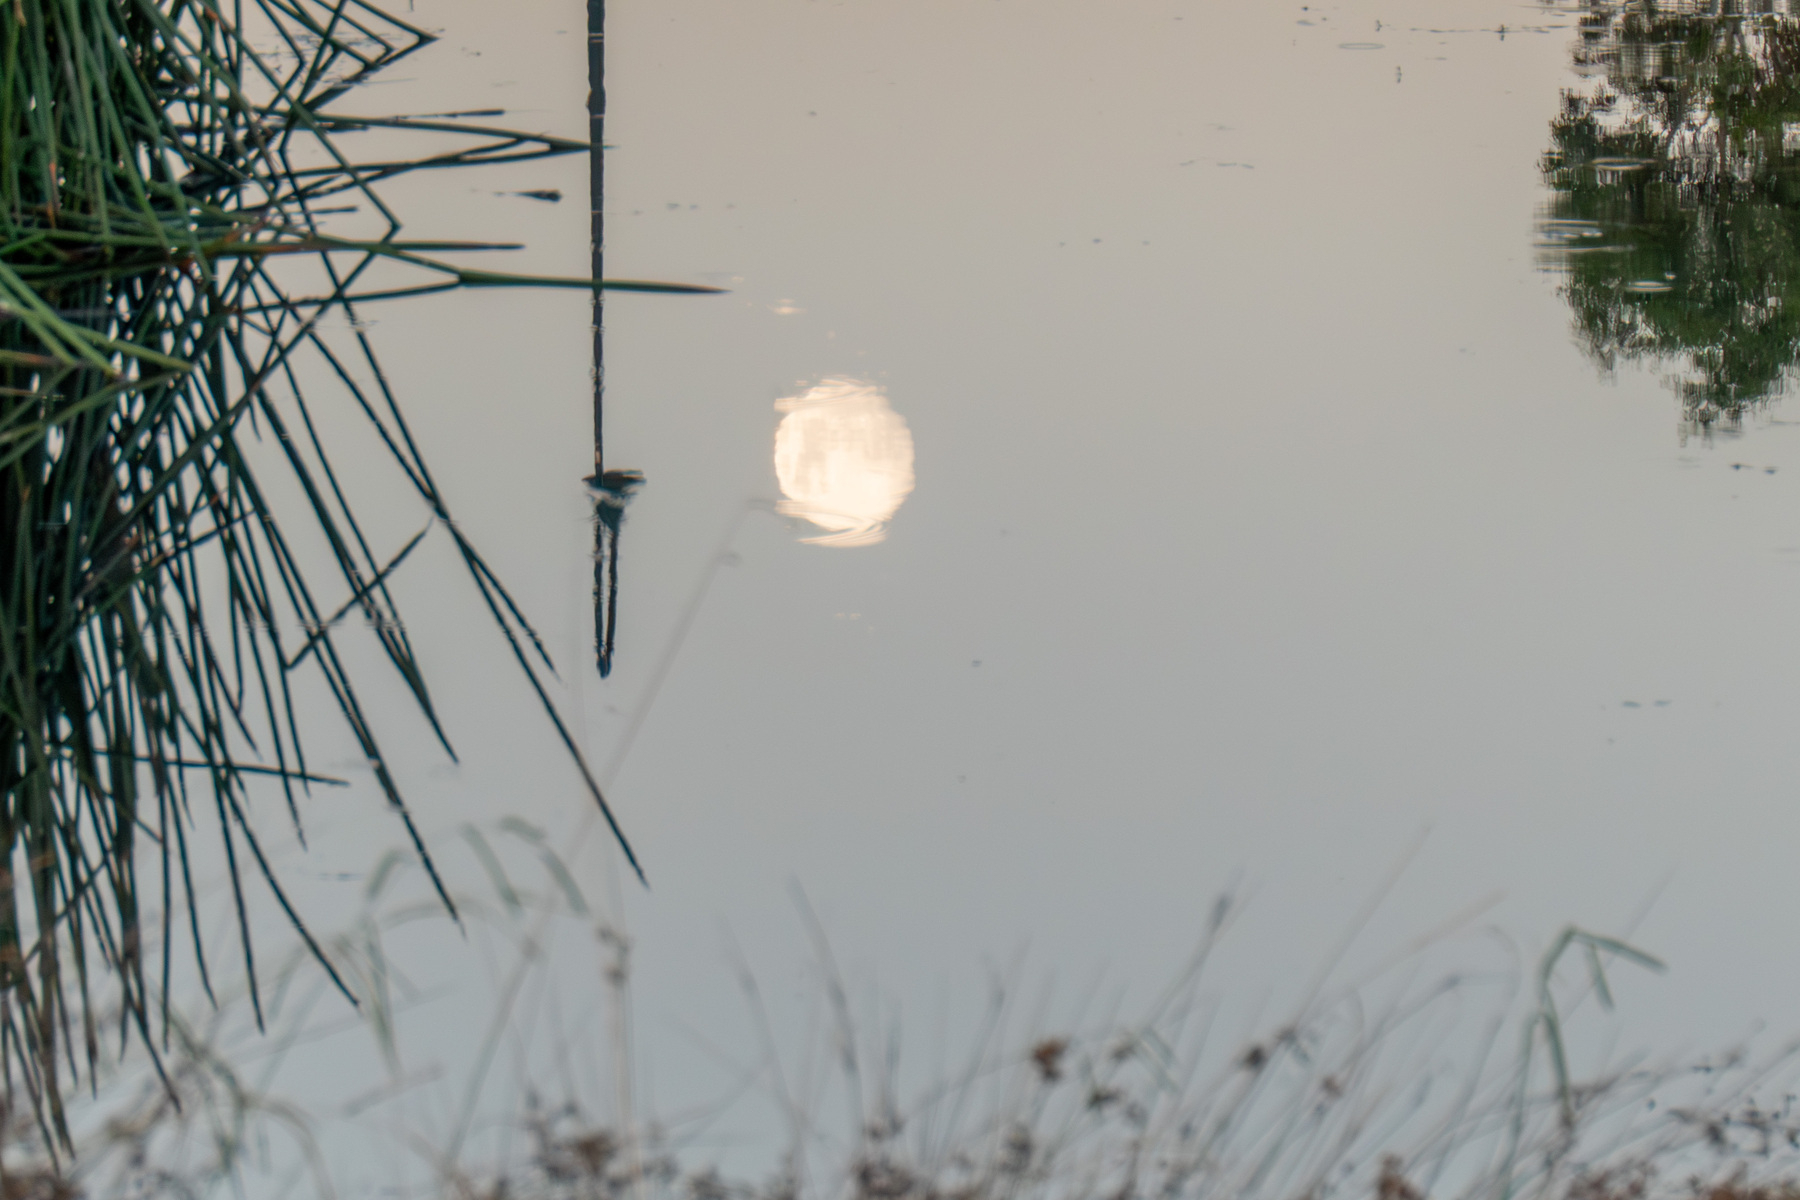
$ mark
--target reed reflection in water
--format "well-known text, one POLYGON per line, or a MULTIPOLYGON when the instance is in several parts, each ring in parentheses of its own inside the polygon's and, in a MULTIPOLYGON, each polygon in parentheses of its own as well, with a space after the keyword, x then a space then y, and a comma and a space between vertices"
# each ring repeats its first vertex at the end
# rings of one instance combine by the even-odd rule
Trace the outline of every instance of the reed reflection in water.
POLYGON ((887 526, 914 486, 914 446, 906 421, 891 408, 882 387, 850 377, 828 377, 801 393, 776 401, 776 410, 785 413, 775 434, 774 467, 784 499, 776 505, 779 513, 803 518, 827 532, 801 540, 809 544, 843 547, 872 545, 885 539, 887 526))

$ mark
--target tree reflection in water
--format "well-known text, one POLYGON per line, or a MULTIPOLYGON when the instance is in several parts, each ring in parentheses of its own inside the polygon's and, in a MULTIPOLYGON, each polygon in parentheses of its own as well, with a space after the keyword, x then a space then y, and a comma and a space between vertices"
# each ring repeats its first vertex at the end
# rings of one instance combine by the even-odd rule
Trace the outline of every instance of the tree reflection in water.
POLYGON ((1731 2, 1661 4, 1640 0, 1614 4, 1592 0, 1580 8, 1575 68, 1591 82, 1565 92, 1541 166, 1552 195, 1541 227, 1546 264, 1566 274, 1564 290, 1581 343, 1605 370, 1627 361, 1662 367, 1682 402, 1684 435, 1739 430, 1745 412, 1783 392, 1800 354, 1800 25, 1787 0, 1757 4, 1755 13, 1731 2))

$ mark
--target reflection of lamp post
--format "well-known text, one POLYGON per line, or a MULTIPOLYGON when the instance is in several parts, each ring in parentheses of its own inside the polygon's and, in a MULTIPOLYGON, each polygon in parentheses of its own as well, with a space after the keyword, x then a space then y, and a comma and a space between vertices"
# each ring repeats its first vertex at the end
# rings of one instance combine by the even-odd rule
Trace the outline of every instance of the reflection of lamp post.
MULTIPOLYGON (((619 538, 625 506, 645 480, 641 472, 633 470, 605 470, 603 458, 603 289, 595 287, 592 293, 592 321, 594 474, 586 479, 595 501, 594 586, 593 590, 597 669, 602 678, 611 674, 617 614, 619 538)), ((603 279, 604 230, 603 208, 605 91, 604 86, 604 0, 588 0, 588 38, 590 149, 591 279, 603 279)))
POLYGON ((886 538, 886 526, 914 486, 914 445, 905 420, 891 408, 881 387, 852 378, 832 377, 775 405, 784 415, 775 435, 774 466, 784 499, 775 506, 781 514, 803 517, 827 532, 803 540, 811 544, 844 547, 874 544, 886 538))

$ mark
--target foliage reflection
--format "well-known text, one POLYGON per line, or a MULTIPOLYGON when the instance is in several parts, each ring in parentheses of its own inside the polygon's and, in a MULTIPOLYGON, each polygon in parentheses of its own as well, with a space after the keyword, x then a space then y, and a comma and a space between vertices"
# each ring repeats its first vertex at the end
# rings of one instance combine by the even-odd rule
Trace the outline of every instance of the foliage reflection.
POLYGON ((1625 3, 1591 2, 1581 7, 1573 62, 1587 84, 1565 91, 1541 167, 1552 194, 1540 230, 1547 265, 1566 273, 1565 294, 1581 344, 1605 370, 1627 361, 1662 368, 1683 405, 1684 434, 1737 430, 1745 412, 1783 391, 1800 355, 1800 25, 1783 0, 1749 14, 1729 0, 1675 5, 1631 0, 1625 3))

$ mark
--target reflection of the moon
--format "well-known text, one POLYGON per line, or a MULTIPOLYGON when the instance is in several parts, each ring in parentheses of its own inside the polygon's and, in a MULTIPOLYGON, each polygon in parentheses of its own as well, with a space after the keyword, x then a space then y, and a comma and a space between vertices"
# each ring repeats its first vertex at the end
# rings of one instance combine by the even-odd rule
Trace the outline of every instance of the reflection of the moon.
POLYGON ((881 387, 848 377, 828 377, 802 393, 776 401, 777 410, 786 413, 775 435, 774 466, 784 499, 776 506, 779 513, 802 517, 828 532, 802 540, 812 544, 844 547, 874 544, 886 537, 886 525, 914 487, 914 444, 904 419, 892 410, 881 387))

